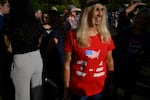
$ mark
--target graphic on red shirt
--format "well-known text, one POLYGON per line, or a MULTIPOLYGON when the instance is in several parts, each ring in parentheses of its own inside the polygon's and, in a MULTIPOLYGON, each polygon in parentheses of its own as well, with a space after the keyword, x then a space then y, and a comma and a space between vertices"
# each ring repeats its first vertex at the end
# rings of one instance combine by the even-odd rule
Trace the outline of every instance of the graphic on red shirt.
POLYGON ((92 59, 97 58, 97 60, 100 53, 100 49, 99 51, 90 50, 86 50, 86 56, 87 56, 92 59))

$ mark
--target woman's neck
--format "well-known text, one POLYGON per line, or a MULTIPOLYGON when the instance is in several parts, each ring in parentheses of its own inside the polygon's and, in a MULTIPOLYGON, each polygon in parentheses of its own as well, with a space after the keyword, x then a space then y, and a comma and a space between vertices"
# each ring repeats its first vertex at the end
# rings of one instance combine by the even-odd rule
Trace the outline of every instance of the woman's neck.
POLYGON ((98 31, 93 27, 89 27, 88 32, 88 33, 90 36, 94 36, 97 35, 98 31))

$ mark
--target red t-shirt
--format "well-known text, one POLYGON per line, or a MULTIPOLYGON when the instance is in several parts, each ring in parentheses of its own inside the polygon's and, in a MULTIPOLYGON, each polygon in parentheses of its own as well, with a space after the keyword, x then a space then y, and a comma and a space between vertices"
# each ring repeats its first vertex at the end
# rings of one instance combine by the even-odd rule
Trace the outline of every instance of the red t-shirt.
POLYGON ((102 43, 99 38, 99 35, 93 36, 90 37, 90 44, 92 44, 88 47, 82 48, 77 45, 75 37, 73 32, 70 32, 67 36, 65 41, 64 48, 66 52, 72 52, 73 56, 72 55, 71 69, 70 88, 72 93, 73 93, 80 96, 80 95, 84 95, 89 96, 99 93, 103 90, 105 80, 106 76, 106 55, 107 51, 114 49, 114 44, 111 38, 110 43, 102 43))

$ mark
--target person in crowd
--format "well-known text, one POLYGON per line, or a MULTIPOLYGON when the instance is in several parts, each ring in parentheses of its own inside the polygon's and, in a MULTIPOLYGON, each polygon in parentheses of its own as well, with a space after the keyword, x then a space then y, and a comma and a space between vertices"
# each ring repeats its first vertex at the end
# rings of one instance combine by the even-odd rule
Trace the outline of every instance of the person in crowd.
POLYGON ((23 1, 17 0, 13 0, 11 4, 12 8, 11 10, 10 19, 7 27, 5 30, 5 36, 7 40, 4 40, 7 42, 5 42, 8 49, 13 55, 13 62, 11 67, 11 71, 10 75, 15 89, 15 100, 30 100, 31 96, 33 98, 32 100, 41 100, 41 93, 42 80, 43 64, 41 56, 39 49, 40 42, 42 38, 42 31, 43 33, 42 27, 37 21, 34 15, 34 11, 30 5, 28 0, 23 1), (31 94, 30 92, 31 90, 31 94))
POLYGON ((77 13, 82 11, 81 10, 81 9, 76 7, 75 5, 69 5, 64 15, 64 24, 66 28, 66 29, 68 33, 71 29, 72 30, 76 29, 78 21, 80 14, 77 13))
POLYGON ((49 22, 49 16, 48 11, 43 11, 42 16, 42 24, 44 31, 44 33, 43 38, 47 36, 49 33, 50 35, 51 30, 51 26, 49 22))
POLYGON ((64 54, 64 36, 65 32, 63 23, 62 18, 62 17, 58 11, 54 10, 50 10, 48 13, 48 22, 51 27, 51 32, 48 34, 42 39, 41 50, 42 55, 44 63, 44 84, 44 93, 45 97, 50 99, 51 100, 58 98, 62 98, 63 94, 63 76, 63 72, 64 54))
POLYGON ((133 20, 137 13, 138 13, 139 9, 140 9, 146 6, 146 4, 142 2, 136 1, 132 1, 131 3, 120 12, 119 17, 117 29, 118 31, 123 28, 129 25, 132 25, 133 24, 133 20))
POLYGON ((104 1, 100 0, 87 0, 85 4, 86 4, 84 8, 82 9, 78 25, 76 30, 69 32, 65 40, 64 46, 65 52, 64 73, 64 98, 65 100, 69 100, 69 96, 71 100, 102 100, 102 92, 104 88, 105 82, 106 77, 112 74, 114 70, 114 66, 112 54, 112 50, 115 48, 111 35, 107 26, 107 10, 105 6, 105 0, 104 1))
POLYGON ((9 76, 10 68, 12 60, 12 56, 8 51, 7 53, 7 49, 4 42, 4 31, 5 25, 7 22, 7 15, 9 14, 10 10, 10 5, 8 0, 0 0, 0 98, 2 98, 6 100, 8 100, 12 99, 12 100, 14 99, 9 97, 13 97, 9 95, 11 94, 11 88, 9 82, 10 84, 11 80, 9 76))
POLYGON ((40 23, 42 24, 42 10, 40 9, 35 9, 34 12, 34 14, 36 18, 39 22, 40 23))
MULTIPOLYGON (((115 41, 116 48, 114 51, 113 56, 114 54, 115 70, 115 82, 116 92, 119 88, 123 89, 124 93, 123 96, 123 100, 132 100, 132 95, 134 92, 136 84, 136 81, 138 77, 138 72, 140 71, 142 64, 147 57, 149 57, 150 54, 149 53, 150 47, 148 46, 150 33, 149 29, 150 25, 150 9, 148 8, 142 8, 135 17, 134 22, 132 26, 130 25, 127 27, 119 31, 119 34, 116 36, 114 41, 115 41)), ((114 99, 117 100, 117 99, 118 98, 114 99)))
POLYGON ((0 3, 0 30, 2 30, 4 25, 2 24, 4 24, 4 20, 2 19, 4 19, 4 15, 9 14, 10 8, 10 6, 8 0, 1 0, 0 3))

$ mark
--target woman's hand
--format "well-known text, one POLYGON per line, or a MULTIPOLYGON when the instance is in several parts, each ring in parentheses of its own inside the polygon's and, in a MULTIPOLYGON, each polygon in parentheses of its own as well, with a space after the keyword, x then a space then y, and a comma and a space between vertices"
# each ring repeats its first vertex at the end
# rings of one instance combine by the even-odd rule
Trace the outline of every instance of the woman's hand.
POLYGON ((70 100, 69 89, 68 88, 64 88, 64 100, 70 100))

